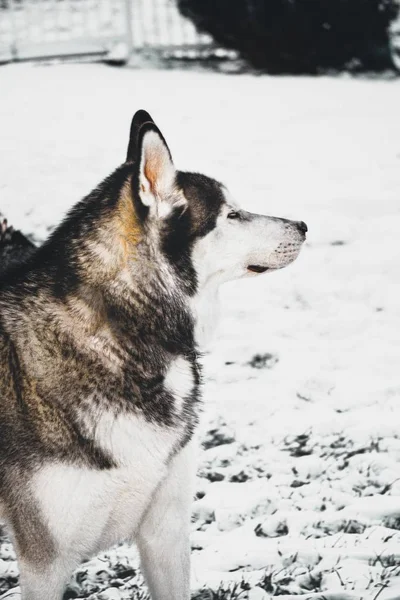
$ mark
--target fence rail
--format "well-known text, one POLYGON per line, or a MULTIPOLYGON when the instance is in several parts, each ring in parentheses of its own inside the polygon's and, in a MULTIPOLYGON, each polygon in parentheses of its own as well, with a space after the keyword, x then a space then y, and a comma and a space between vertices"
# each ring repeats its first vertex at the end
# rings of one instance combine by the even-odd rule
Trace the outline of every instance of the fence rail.
POLYGON ((113 52, 118 45, 126 55, 133 51, 153 50, 164 52, 191 52, 212 47, 212 41, 210 37, 197 32, 192 23, 180 15, 174 0, 0 0, 0 62, 57 56, 94 54, 103 55, 113 52))

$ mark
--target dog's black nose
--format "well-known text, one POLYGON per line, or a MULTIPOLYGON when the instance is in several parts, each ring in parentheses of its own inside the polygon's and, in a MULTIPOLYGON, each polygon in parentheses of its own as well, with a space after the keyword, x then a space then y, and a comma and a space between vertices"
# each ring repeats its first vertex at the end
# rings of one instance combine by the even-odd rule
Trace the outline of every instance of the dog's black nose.
POLYGON ((297 222, 297 226, 300 232, 305 233, 303 234, 307 233, 308 229, 308 228, 305 222, 301 221, 298 221, 300 222, 297 222))

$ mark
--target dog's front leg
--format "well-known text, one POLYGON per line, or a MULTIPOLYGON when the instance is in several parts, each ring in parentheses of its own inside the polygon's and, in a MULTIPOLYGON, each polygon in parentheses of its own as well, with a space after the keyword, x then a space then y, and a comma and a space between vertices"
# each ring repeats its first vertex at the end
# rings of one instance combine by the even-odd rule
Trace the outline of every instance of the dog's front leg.
POLYGON ((195 471, 194 442, 190 442, 187 446, 176 455, 171 462, 168 474, 157 490, 141 524, 136 538, 141 558, 141 566, 151 594, 152 600, 188 600, 190 596, 190 543, 189 539, 191 508, 193 497, 195 471))

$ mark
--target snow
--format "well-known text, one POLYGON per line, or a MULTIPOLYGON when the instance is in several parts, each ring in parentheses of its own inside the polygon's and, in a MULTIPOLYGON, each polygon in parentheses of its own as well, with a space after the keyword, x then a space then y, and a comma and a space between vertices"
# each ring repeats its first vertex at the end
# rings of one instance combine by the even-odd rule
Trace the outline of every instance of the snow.
MULTIPOLYGON (((193 592, 197 598, 208 598, 202 587, 214 590, 214 598, 265 600, 271 596, 341 600, 393 600, 400 597, 400 379, 399 375, 400 327, 399 239, 400 223, 400 81, 335 78, 308 78, 233 76, 194 72, 121 70, 87 65, 14 65, 1 68, 0 120, 2 148, 0 167, 1 212, 25 232, 42 241, 70 207, 124 159, 131 116, 137 108, 146 108, 161 126, 179 168, 202 171, 224 181, 241 204, 250 210, 307 221, 309 228, 308 241, 297 262, 280 272, 226 285, 222 294, 222 317, 214 343, 205 357, 204 415, 200 433, 206 445, 200 456, 196 501, 193 506, 193 592)), ((130 598, 144 593, 135 550, 123 544, 81 566, 70 585, 70 597, 105 600, 130 598)), ((0 592, 18 584, 14 550, 4 537, 0 552, 0 592)))

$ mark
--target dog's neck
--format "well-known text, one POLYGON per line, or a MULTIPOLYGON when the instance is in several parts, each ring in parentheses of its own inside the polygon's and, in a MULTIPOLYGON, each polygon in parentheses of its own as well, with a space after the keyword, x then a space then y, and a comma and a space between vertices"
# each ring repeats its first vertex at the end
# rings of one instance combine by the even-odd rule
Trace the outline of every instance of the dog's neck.
POLYGON ((211 281, 200 287, 193 296, 184 294, 180 289, 170 290, 159 286, 160 274, 155 278, 146 279, 146 285, 140 286, 125 273, 121 273, 117 278, 110 282, 100 292, 99 287, 89 288, 83 285, 75 295, 68 298, 66 302, 66 308, 71 317, 67 322, 80 322, 79 343, 83 343, 82 336, 86 337, 86 342, 103 353, 104 348, 110 353, 115 344, 127 350, 137 342, 138 338, 156 338, 174 354, 178 349, 190 352, 195 350, 204 351, 213 339, 219 312, 219 282, 211 281))
POLYGON ((114 243, 106 245, 104 240, 108 241, 109 236, 97 234, 97 243, 92 243, 91 250, 96 249, 96 258, 101 263, 89 271, 100 274, 101 280, 94 282, 94 290, 101 289, 103 300, 107 306, 106 315, 112 313, 119 316, 116 322, 128 333, 136 321, 141 321, 143 334, 157 326, 161 332, 166 327, 171 340, 182 338, 182 328, 185 322, 187 327, 194 327, 194 342, 199 350, 203 350, 212 338, 218 313, 218 290, 221 282, 217 279, 205 279, 199 276, 194 294, 190 282, 185 279, 185 273, 173 267, 160 249, 158 236, 150 237, 134 246, 126 245, 123 253, 115 249, 122 247, 117 236, 114 243), (120 266, 115 270, 115 261, 107 260, 111 267, 109 271, 103 261, 111 256, 118 256, 120 266), (193 324, 188 323, 192 316, 193 324), (144 326, 143 319, 147 322, 144 326))
POLYGON ((219 315, 219 283, 214 280, 211 280, 205 284, 201 286, 190 301, 190 306, 195 324, 195 340, 200 350, 204 351, 213 339, 217 322, 219 315))

